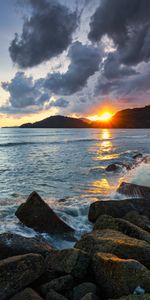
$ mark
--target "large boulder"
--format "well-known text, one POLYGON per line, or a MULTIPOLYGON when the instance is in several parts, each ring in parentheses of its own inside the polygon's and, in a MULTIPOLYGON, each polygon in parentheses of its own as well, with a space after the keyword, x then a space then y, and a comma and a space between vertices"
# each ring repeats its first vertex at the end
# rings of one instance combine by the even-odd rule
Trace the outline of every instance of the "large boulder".
POLYGON ((90 233, 83 235, 83 236, 80 241, 76 243, 75 247, 89 253, 92 256, 95 252, 99 252, 112 253, 116 255, 121 258, 128 259, 134 259, 140 262, 144 265, 150 268, 150 246, 147 242, 129 237, 121 232, 109 229, 104 229, 106 230, 96 230, 90 233))
POLYGON ((53 251, 53 252, 47 255, 46 262, 47 267, 53 270, 62 274, 69 274, 76 278, 80 279, 85 278, 85 277, 87 273, 90 260, 89 255, 83 251, 82 251, 78 249, 68 249, 64 250, 58 251, 53 251))
POLYGON ((93 230, 97 230, 110 229, 114 230, 119 231, 129 236, 140 240, 144 240, 149 243, 150 243, 150 233, 131 223, 126 220, 118 218, 115 218, 108 215, 102 215, 97 219, 95 224, 93 230))
POLYGON ((150 232, 150 220, 147 216, 141 215, 136 211, 133 210, 129 212, 124 216, 123 217, 123 218, 132 223, 145 230, 149 232, 150 232))
POLYGON ((34 282, 32 285, 33 290, 34 289, 38 289, 36 288, 39 287, 42 285, 46 284, 48 282, 52 281, 52 280, 57 278, 61 276, 60 274, 55 271, 49 269, 45 269, 47 270, 36 280, 34 282))
POLYGON ((107 253, 96 253, 93 257, 91 265, 92 270, 94 274, 96 282, 100 288, 102 294, 104 298, 118 298, 122 296, 128 295, 134 292, 135 289, 140 285, 146 292, 150 292, 150 271, 140 263, 134 260, 127 260, 121 259, 114 255, 107 253))
POLYGON ((42 300, 44 299, 40 297, 34 290, 30 288, 26 288, 26 289, 17 294, 13 297, 9 300, 42 300))
POLYGON ((51 289, 47 295, 46 296, 45 300, 69 300, 67 298, 60 294, 55 291, 56 290, 51 289))
POLYGON ((86 295, 89 293, 97 294, 95 293, 97 293, 97 289, 96 285, 90 282, 85 282, 78 285, 79 286, 74 287, 73 292, 73 300, 80 300, 86 295))
POLYGON ((149 200, 150 198, 150 187, 146 186, 139 185, 131 183, 122 182, 119 187, 118 186, 117 192, 125 195, 131 197, 139 197, 144 198, 149 200))
POLYGON ((42 295, 46 296, 49 292, 52 289, 63 294, 64 293, 69 290, 72 290, 74 285, 73 277, 70 275, 64 275, 66 276, 62 276, 58 278, 54 279, 51 281, 45 284, 40 287, 40 292, 41 290, 42 295))
POLYGON ((4 259, 13 256, 21 255, 29 253, 35 253, 40 254, 44 256, 52 250, 52 247, 45 241, 41 239, 35 238, 29 238, 17 235, 18 234, 8 233, 3 233, 5 234, 0 234, 0 259, 4 259))
POLYGON ((45 203, 39 195, 35 192, 33 192, 28 198, 26 202, 20 205, 16 212, 16 215, 21 222, 25 225, 34 229, 39 232, 43 232, 53 234, 51 233, 58 234, 72 233, 75 231, 61 219, 57 216, 55 212, 49 207, 47 203, 45 203))
POLYGON ((39 277, 44 271, 45 267, 44 260, 42 256, 37 254, 25 254, 27 255, 16 256, 2 260, 0 262, 0 299, 2 300, 6 300, 8 299, 26 287, 39 277))
POLYGON ((115 200, 103 201, 98 201, 91 204, 89 211, 89 219, 91 222, 95 222, 97 218, 101 215, 109 215, 113 217, 121 218, 125 215, 132 210, 134 210, 141 214, 148 216, 150 216, 150 201, 146 200, 148 199, 140 198, 136 198, 134 199, 130 199, 114 201, 115 200))
POLYGON ((86 294, 84 297, 83 296, 81 300, 100 300, 99 296, 98 298, 94 293, 90 293, 86 294))

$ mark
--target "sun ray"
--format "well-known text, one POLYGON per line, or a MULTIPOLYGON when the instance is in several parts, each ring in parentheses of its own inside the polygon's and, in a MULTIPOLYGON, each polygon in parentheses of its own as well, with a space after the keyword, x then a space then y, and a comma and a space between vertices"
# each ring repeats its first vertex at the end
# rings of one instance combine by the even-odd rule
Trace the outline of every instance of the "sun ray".
POLYGON ((107 122, 112 118, 113 114, 107 111, 105 112, 100 115, 89 116, 88 119, 92 121, 98 121, 107 122))

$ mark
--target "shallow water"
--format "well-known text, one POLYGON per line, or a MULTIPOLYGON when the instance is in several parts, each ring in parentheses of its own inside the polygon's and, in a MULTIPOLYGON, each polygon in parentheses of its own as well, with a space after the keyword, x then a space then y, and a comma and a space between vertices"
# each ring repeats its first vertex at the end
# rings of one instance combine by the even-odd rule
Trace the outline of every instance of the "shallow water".
MULTIPOLYGON (((1 193, 0 222, 0 232, 10 231, 19 233, 26 236, 31 236, 36 235, 34 231, 20 225, 14 215, 16 209, 19 204, 23 202, 30 193, 35 190, 55 209, 63 219, 76 229, 76 236, 78 237, 83 233, 90 230, 91 226, 87 219, 88 208, 90 203, 99 199, 117 198, 119 195, 114 195, 116 188, 122 180, 150 186, 150 177, 149 164, 142 164, 140 160, 136 162, 136 166, 132 171, 127 171, 125 167, 115 174, 106 172, 105 168, 110 164, 117 161, 132 165, 134 162, 133 155, 139 152, 145 155, 150 153, 150 129, 142 130, 138 129, 133 130, 83 129, 0 129, 0 189, 1 193)), ((57 241, 55 237, 50 237, 46 236, 55 246, 62 247, 68 246, 68 242, 57 241)))

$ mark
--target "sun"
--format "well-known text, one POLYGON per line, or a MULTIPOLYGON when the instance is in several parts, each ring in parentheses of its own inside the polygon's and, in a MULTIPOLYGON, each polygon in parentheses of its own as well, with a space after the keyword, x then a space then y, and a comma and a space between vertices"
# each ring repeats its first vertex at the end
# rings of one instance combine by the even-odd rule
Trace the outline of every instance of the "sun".
POLYGON ((112 118, 113 114, 107 111, 105 112, 100 115, 89 116, 88 119, 92 121, 98 121, 107 122, 112 118))
POLYGON ((107 112, 103 113, 100 117, 99 120, 103 121, 107 121, 111 119, 112 115, 111 113, 107 112))

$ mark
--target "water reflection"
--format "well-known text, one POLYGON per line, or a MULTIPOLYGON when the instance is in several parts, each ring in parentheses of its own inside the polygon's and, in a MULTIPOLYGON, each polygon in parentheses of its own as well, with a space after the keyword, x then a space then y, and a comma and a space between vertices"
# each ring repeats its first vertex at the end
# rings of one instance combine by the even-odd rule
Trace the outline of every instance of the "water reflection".
POLYGON ((100 133, 100 140, 112 139, 111 138, 111 133, 109 129, 102 129, 100 133))
POLYGON ((95 145, 95 155, 94 160, 97 161, 101 162, 101 166, 104 170, 104 172, 99 175, 99 181, 98 179, 93 181, 91 186, 90 189, 90 193, 100 195, 108 195, 112 193, 115 189, 116 185, 115 178, 110 177, 108 173, 106 172, 105 171, 106 166, 107 166, 112 163, 112 160, 118 158, 118 154, 115 151, 115 145, 113 145, 112 132, 108 129, 101 129, 100 132, 100 137, 99 141, 95 145), (109 161, 108 163, 106 162, 109 161))
POLYGON ((118 154, 114 153, 115 149, 115 147, 112 142, 112 138, 111 131, 108 129, 102 129, 100 132, 100 140, 97 144, 96 147, 97 145, 96 157, 93 159, 97 160, 101 160, 102 161, 114 159, 118 158, 118 154))

